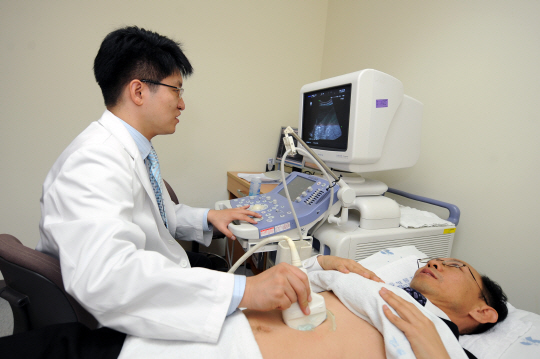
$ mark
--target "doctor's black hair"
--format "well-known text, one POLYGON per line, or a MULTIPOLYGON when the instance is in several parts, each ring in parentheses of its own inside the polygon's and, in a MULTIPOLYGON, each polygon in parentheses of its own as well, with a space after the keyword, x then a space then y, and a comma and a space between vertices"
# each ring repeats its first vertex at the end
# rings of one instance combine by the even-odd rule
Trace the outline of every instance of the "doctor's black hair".
POLYGON ((492 280, 488 277, 482 274, 483 292, 488 302, 487 304, 494 309, 495 309, 498 314, 497 322, 493 323, 484 323, 477 326, 470 334, 479 334, 484 332, 488 330, 494 326, 498 323, 504 321, 508 315, 507 298, 506 294, 503 291, 499 284, 492 280))
POLYGON ((182 51, 180 44, 162 35, 135 26, 131 26, 118 29, 108 34, 103 41, 94 62, 94 74, 97 82, 100 87, 107 107, 116 105, 125 85, 134 79, 145 79, 159 82, 164 78, 179 72, 185 78, 193 73, 193 69, 189 61, 182 51))

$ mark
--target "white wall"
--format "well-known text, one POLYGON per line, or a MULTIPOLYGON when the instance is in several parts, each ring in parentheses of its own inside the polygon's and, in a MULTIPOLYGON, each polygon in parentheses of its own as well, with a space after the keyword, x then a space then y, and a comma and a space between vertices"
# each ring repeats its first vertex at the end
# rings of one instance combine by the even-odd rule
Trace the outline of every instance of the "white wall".
POLYGON ((195 69, 195 74, 184 83, 186 108, 174 135, 155 138, 153 142, 159 155, 163 174, 175 189, 182 202, 195 206, 212 207, 217 200, 226 199, 226 170, 263 171, 267 159, 275 154, 280 126, 297 124, 299 89, 303 84, 320 79, 327 1, 272 0, 268 2, 243 0, 213 1, 197 0, 128 1, 118 0, 88 2, 64 0, 60 1, 0 1, 0 61, 2 92, 0 99, 0 157, 1 179, 0 233, 10 233, 21 239, 27 246, 34 247, 38 241, 39 203, 42 182, 51 166, 60 153, 90 122, 98 119, 104 110, 101 93, 93 77, 93 61, 102 40, 108 32, 125 25, 136 25, 153 30, 182 42, 186 53, 195 69))
POLYGON ((540 294, 538 261, 540 237, 534 229, 538 219, 540 160, 540 121, 538 111, 540 95, 540 3, 536 1, 354 1, 330 0, 322 72, 323 78, 368 68, 374 68, 395 76, 404 83, 405 93, 424 103, 424 109, 421 158, 413 168, 372 175, 392 187, 453 203, 461 208, 461 219, 454 242, 453 256, 464 259, 501 284, 509 296, 510 302, 521 308, 540 313, 540 294))

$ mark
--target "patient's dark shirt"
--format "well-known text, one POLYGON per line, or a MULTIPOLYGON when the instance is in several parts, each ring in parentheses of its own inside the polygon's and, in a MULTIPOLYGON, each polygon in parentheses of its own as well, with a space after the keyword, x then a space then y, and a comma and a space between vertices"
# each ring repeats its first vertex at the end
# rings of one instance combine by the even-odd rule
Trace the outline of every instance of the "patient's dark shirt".
MULTIPOLYGON (((442 320, 446 323, 453 333, 458 341, 459 339, 459 330, 456 324, 450 321, 443 318, 439 318, 442 320)), ((465 352, 469 359, 476 359, 478 358, 464 348, 463 347, 464 352, 465 352)))

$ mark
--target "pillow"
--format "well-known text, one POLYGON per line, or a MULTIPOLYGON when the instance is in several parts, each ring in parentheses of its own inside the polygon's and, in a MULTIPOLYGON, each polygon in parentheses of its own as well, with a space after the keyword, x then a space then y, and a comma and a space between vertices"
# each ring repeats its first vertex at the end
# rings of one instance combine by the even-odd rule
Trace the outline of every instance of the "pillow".
POLYGON ((507 317, 503 322, 499 323, 485 333, 472 335, 462 335, 459 339, 461 345, 479 358, 500 358, 503 353, 515 342, 523 336, 532 326, 532 322, 525 322, 521 319, 526 312, 518 310, 509 303, 506 303, 509 311, 507 317))

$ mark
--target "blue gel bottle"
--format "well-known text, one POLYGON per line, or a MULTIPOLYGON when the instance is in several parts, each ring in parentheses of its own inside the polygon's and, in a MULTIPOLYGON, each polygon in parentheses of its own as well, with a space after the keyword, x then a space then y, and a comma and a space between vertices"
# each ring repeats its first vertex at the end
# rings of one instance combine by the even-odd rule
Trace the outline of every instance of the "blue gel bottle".
POLYGON ((255 196, 260 194, 261 184, 261 179, 257 177, 256 177, 251 180, 250 185, 249 192, 249 196, 255 196))

